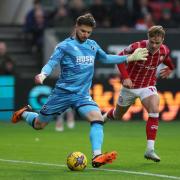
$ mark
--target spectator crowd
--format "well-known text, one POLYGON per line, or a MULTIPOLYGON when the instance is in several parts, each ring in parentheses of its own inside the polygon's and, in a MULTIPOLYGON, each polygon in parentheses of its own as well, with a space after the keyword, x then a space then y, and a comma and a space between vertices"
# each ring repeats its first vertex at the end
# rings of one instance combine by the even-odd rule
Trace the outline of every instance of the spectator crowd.
POLYGON ((114 0, 110 1, 106 0, 93 0, 89 1, 83 0, 49 0, 51 8, 47 7, 44 0, 34 0, 33 4, 33 8, 28 12, 25 18, 24 29, 26 36, 32 40, 32 46, 34 46, 40 50, 43 44, 43 38, 44 30, 49 27, 53 27, 68 28, 72 27, 76 18, 81 15, 88 12, 92 14, 96 20, 97 28, 116 28, 122 31, 128 31, 133 28, 137 30, 146 30, 153 25, 157 24, 161 25, 165 28, 180 28, 180 0, 114 0))
POLYGON ((129 28, 146 29, 150 26, 154 24, 158 24, 162 25, 166 28, 176 28, 180 26, 180 0, 114 0, 110 1, 104 0, 91 0, 91 3, 88 3, 84 0, 52 0, 52 8, 48 9, 43 5, 43 0, 34 0, 34 5, 33 9, 29 11, 26 17, 26 21, 25 26, 26 31, 31 30, 36 25, 39 31, 48 26, 53 26, 68 27, 73 25, 75 19, 79 16, 83 14, 88 12, 92 13, 95 18, 97 22, 97 27, 102 28, 118 28, 126 30, 129 28))
MULTIPOLYGON (((97 28, 116 28, 122 31, 128 32, 132 29, 141 30, 146 30, 153 25, 161 25, 165 28, 180 28, 180 0, 89 0, 91 1, 83 0, 33 0, 33 4, 32 8, 27 13, 25 17, 24 24, 24 30, 26 38, 30 40, 31 44, 32 50, 36 52, 41 52, 44 38, 43 37, 45 29, 51 27, 68 28, 72 27, 76 18, 81 15, 88 12, 92 14, 96 20, 97 28), (51 2, 48 5, 43 2, 51 2)), ((14 74, 14 63, 12 59, 7 53, 7 48, 5 42, 0 42, 0 73, 7 74, 14 74)))
POLYGON ((1 41, 0 42, 0 75, 15 75, 15 64, 13 60, 9 54, 8 54, 7 50, 7 46, 5 42, 1 41))
POLYGON ((27 37, 32 40, 32 46, 35 45, 38 50, 41 50, 44 30, 49 27, 59 27, 61 28, 72 27, 76 18, 81 15, 88 12, 92 14, 96 20, 97 28, 116 28, 122 31, 128 31, 133 28, 137 30, 146 30, 153 25, 157 24, 161 25, 165 28, 180 28, 180 0, 115 0, 110 1, 106 0, 94 0, 90 1, 80 0, 53 0, 49 1, 51 5, 45 6, 44 2, 48 0, 34 0, 33 4, 33 8, 28 12, 25 18, 24 30, 27 37), (51 8, 48 7, 51 6, 51 8))

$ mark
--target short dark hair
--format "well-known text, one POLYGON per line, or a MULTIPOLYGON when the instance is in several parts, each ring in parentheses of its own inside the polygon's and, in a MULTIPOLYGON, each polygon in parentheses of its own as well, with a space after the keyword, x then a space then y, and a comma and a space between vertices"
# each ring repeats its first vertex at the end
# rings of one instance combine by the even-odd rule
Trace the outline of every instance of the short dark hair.
POLYGON ((88 14, 83 14, 85 15, 79 16, 76 20, 76 24, 80 26, 81 25, 86 25, 94 28, 95 26, 96 28, 96 22, 92 14, 90 13, 86 13, 88 14))

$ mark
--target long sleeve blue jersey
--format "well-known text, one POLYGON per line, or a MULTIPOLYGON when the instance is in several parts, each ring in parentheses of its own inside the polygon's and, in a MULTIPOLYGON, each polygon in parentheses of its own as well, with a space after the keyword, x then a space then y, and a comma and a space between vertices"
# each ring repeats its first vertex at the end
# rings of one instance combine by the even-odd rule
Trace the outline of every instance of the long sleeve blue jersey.
POLYGON ((76 39, 72 37, 66 39, 57 45, 54 51, 47 64, 43 67, 41 72, 49 76, 53 70, 55 66, 60 65, 61 71, 59 78, 56 83, 56 88, 58 88, 66 90, 74 93, 83 94, 83 95, 88 94, 92 83, 92 80, 94 72, 94 64, 95 60, 99 60, 103 63, 118 64, 123 62, 127 60, 127 56, 110 55, 106 54, 94 40, 88 39, 84 42, 82 43, 80 42, 76 39))

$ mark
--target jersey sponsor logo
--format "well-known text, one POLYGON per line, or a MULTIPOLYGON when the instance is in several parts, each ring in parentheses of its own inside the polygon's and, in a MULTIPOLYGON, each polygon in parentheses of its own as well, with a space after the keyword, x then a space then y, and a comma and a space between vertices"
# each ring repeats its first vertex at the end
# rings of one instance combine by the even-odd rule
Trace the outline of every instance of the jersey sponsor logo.
POLYGON ((152 66, 145 66, 145 69, 150 70, 154 70, 158 67, 152 66))
POLYGON ((94 56, 77 56, 76 59, 76 63, 79 64, 94 64, 94 56))
POLYGON ((141 68, 145 68, 147 70, 154 70, 158 67, 154 66, 145 66, 144 64, 138 63, 136 64, 141 68))
POLYGON ((152 131, 153 129, 156 130, 158 129, 158 126, 156 125, 152 125, 151 127, 152 131))

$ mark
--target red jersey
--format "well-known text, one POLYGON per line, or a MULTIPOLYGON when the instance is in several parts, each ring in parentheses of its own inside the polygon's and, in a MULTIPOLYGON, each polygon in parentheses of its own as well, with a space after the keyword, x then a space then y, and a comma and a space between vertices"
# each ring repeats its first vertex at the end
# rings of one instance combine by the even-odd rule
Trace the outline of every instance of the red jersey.
MULTIPOLYGON (((133 83, 133 87, 131 88, 141 88, 149 86, 154 86, 156 83, 156 74, 157 68, 159 64, 163 63, 169 67, 170 69, 174 69, 174 67, 171 61, 171 59, 169 55, 170 51, 168 47, 166 45, 162 44, 158 50, 153 54, 152 55, 149 51, 147 58, 147 61, 139 61, 129 62, 126 67, 125 64, 119 64, 117 65, 121 75, 121 79, 124 80, 122 79, 130 78, 131 79, 133 83)), ((125 49, 121 52, 120 51, 119 55, 124 55, 131 54, 138 48, 147 48, 148 42, 148 40, 142 40, 144 41, 136 42, 130 45, 125 49)))

